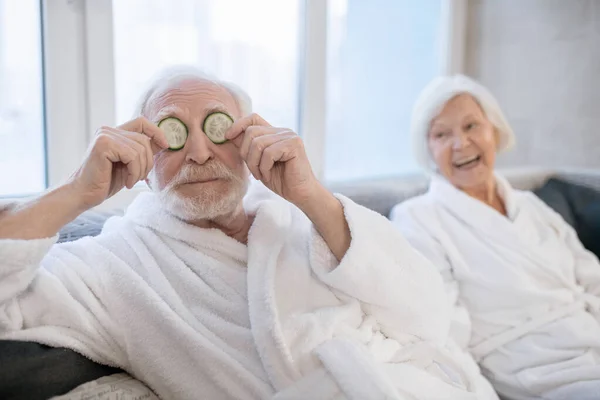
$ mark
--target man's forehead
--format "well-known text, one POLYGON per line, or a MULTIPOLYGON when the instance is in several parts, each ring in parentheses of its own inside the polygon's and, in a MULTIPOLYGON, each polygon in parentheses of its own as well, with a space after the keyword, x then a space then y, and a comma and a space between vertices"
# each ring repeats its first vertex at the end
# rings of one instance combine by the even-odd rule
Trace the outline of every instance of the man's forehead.
POLYGON ((231 93, 224 87, 212 81, 199 78, 188 78, 175 81, 167 82, 157 88, 150 97, 147 104, 147 108, 150 113, 156 113, 162 111, 167 108, 187 108, 192 105, 204 108, 220 108, 231 109, 232 112, 237 109, 237 104, 231 93))

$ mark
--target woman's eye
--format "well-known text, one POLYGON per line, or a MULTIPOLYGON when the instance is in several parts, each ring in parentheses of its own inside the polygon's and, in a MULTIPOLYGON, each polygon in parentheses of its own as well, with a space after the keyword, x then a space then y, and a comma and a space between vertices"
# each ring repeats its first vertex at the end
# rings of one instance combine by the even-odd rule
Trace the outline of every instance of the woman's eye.
POLYGON ((471 130, 477 126, 477 124, 473 122, 474 123, 470 123, 466 126, 466 130, 468 131, 471 130))
POLYGON ((444 132, 438 132, 433 135, 435 139, 440 139, 445 137, 446 135, 446 133, 444 132))

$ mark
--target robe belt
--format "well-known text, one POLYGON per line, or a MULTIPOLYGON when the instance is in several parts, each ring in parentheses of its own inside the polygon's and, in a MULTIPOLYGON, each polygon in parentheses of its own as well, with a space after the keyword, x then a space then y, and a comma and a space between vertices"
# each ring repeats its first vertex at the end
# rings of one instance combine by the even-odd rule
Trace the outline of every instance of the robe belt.
POLYGON ((469 350, 478 363, 485 357, 495 350, 545 325, 578 311, 585 310, 589 300, 581 295, 579 300, 556 309, 541 316, 532 319, 520 325, 506 330, 476 345, 470 347, 469 350))

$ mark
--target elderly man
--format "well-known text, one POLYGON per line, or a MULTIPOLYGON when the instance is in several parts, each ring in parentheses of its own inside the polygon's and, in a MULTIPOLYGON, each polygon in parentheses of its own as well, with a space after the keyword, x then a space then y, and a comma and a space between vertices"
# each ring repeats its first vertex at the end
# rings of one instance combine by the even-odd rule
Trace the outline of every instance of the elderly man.
POLYGON ((290 130, 273 127, 251 111, 246 96, 229 84, 205 77, 190 69, 159 77, 143 97, 138 118, 117 128, 101 127, 82 165, 65 184, 32 201, 5 209, 0 218, 0 337, 71 348, 98 362, 122 368, 143 381, 164 399, 262 399, 271 397, 305 399, 369 399, 398 398, 459 399, 496 398, 472 361, 448 340, 450 318, 441 279, 433 267, 416 253, 386 219, 326 190, 313 175, 300 138, 290 130), (147 180, 153 192, 139 195, 123 217, 110 219, 100 236, 56 246, 57 231, 79 214, 141 180, 147 180), (227 114, 235 121, 225 134, 225 143, 213 144, 204 130, 206 116, 216 111, 227 114), (187 139, 180 150, 169 150, 166 135, 157 123, 171 116, 187 127, 187 139), (247 193, 250 173, 257 179, 247 193))

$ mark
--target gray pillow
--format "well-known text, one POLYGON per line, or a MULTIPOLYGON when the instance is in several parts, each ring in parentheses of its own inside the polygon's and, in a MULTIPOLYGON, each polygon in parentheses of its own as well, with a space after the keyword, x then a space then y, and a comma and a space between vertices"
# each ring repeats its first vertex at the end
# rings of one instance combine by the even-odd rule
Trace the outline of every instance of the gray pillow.
POLYGON ((560 179, 554 178, 548 181, 544 186, 534 192, 539 197, 562 216, 576 231, 583 245, 597 256, 600 257, 600 191, 590 187, 560 179))
POLYGON ((88 211, 82 214, 73 221, 61 229, 58 242, 65 242, 74 241, 85 236, 97 236, 101 231, 103 226, 107 219, 114 215, 120 215, 120 213, 107 213, 94 211, 88 211))
POLYGON ((555 211, 562 216, 567 223, 573 227, 575 227, 575 217, 569 200, 567 197, 567 193, 568 183, 559 179, 553 178, 546 182, 543 186, 535 190, 534 193, 543 201, 555 211))

